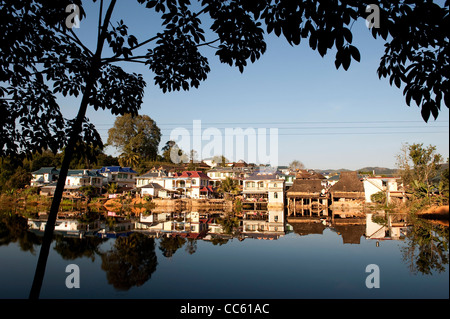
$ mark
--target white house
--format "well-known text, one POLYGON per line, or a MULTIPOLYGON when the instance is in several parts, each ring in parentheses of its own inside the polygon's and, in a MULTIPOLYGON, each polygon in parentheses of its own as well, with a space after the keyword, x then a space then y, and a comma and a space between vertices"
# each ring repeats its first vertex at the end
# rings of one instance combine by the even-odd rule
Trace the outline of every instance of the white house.
POLYGON ((284 205, 284 186, 285 180, 281 176, 279 172, 274 173, 270 172, 258 171, 260 172, 256 172, 249 177, 244 180, 243 194, 245 199, 251 199, 263 201, 266 201, 270 204, 277 204, 284 205))
POLYGON ((157 171, 150 171, 140 176, 136 177, 136 187, 140 187, 153 183, 158 184, 164 188, 166 186, 165 184, 165 180, 168 176, 165 171, 159 170, 157 171))
POLYGON ((138 189, 140 189, 141 195, 142 196, 151 195, 149 196, 155 197, 159 197, 159 191, 162 190, 163 190, 163 188, 160 184, 154 183, 150 183, 143 186, 139 186, 138 189))
POLYGON ((210 196, 214 192, 213 188, 209 184, 210 178, 204 173, 200 171, 184 171, 181 173, 175 173, 173 177, 171 188, 167 187, 170 185, 166 185, 165 189, 172 190, 179 189, 187 196, 191 198, 204 198, 210 196))
POLYGON ((30 185, 33 186, 39 186, 52 183, 52 182, 56 181, 58 176, 59 172, 55 167, 41 167, 40 169, 31 173, 32 177, 30 185))
POLYGON ((103 182, 105 185, 109 183, 116 183, 118 187, 123 187, 134 188, 136 183, 135 178, 137 176, 137 172, 133 170, 133 169, 129 167, 113 166, 106 166, 97 171, 104 177, 103 182))
POLYGON ((227 167, 225 168, 218 168, 212 169, 206 172, 207 175, 210 179, 211 184, 214 186, 219 186, 221 182, 222 182, 228 178, 236 178, 236 172, 231 168, 227 167))
POLYGON ((365 177, 363 181, 365 194, 365 200, 367 203, 371 203, 371 195, 372 195, 381 191, 386 193, 387 203, 391 203, 391 195, 399 193, 398 186, 398 179, 400 178, 394 177, 365 177))
POLYGON ((97 170, 81 169, 83 170, 69 170, 67 175, 65 184, 65 188, 69 189, 72 188, 77 188, 90 185, 96 187, 101 188, 103 184, 103 179, 102 175, 98 174, 97 170))

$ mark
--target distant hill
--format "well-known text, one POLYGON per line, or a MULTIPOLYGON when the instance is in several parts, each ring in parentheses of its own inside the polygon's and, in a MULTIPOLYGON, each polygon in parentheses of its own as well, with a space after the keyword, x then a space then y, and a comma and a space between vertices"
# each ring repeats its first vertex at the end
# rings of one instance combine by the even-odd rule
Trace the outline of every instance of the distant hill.
MULTIPOLYGON (((357 170, 355 171, 360 172, 375 172, 375 175, 397 175, 397 169, 393 169, 382 167, 365 167, 357 170)), ((323 174, 327 173, 332 175, 338 173, 345 171, 350 171, 352 170, 341 168, 343 169, 316 169, 315 171, 320 173, 323 174)))

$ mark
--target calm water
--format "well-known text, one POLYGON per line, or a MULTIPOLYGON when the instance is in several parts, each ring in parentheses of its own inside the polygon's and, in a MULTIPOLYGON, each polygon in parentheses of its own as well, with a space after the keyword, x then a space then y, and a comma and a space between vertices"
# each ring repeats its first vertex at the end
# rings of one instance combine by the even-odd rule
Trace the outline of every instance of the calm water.
MULTIPOLYGON (((120 218, 113 213, 90 216, 89 227, 79 219, 67 218, 60 223, 51 248, 40 298, 182 298, 269 298, 273 299, 340 298, 449 298, 448 241, 448 227, 437 226, 424 221, 415 222, 406 227, 383 214, 374 219, 370 214, 363 220, 338 219, 314 219, 294 220, 285 218, 283 212, 250 213, 235 219, 228 219, 216 212, 155 213, 139 218, 120 218), (66 288, 66 278, 71 274, 65 270, 70 263, 78 266, 80 288, 66 288), (379 288, 367 289, 366 278, 377 274, 365 271, 371 263, 379 267, 379 288)), ((0 298, 27 298, 33 278, 42 239, 43 219, 36 216, 20 217, 14 214, 2 213, 0 217, 0 298)))

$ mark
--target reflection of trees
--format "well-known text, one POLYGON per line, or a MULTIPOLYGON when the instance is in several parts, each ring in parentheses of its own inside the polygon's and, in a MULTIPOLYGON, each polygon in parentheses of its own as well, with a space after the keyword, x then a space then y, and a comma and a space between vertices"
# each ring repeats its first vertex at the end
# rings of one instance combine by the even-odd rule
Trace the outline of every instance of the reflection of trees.
POLYGON ((197 248, 197 240, 190 238, 189 238, 186 243, 185 249, 186 251, 187 252, 192 255, 193 254, 196 252, 197 248))
POLYGON ((237 217, 234 217, 228 216, 224 218, 219 218, 217 219, 217 223, 222 226, 223 232, 226 234, 237 235, 239 225, 239 221, 237 217))
POLYGON ((221 236, 213 236, 211 240, 210 241, 214 246, 218 245, 220 246, 228 243, 229 239, 220 237, 221 236))
POLYGON ((42 244, 40 238, 33 233, 27 231, 27 219, 23 217, 13 213, 0 213, 0 246, 5 245, 12 243, 18 242, 19 245, 22 251, 29 251, 34 254, 35 252, 34 246, 42 244))
POLYGON ((179 236, 174 236, 176 237, 165 237, 160 240, 159 248, 162 252, 163 256, 168 257, 172 257, 176 251, 180 248, 186 243, 186 239, 183 238, 179 236))
POLYGON ((54 249, 56 251, 61 255, 63 259, 69 260, 73 260, 77 258, 86 257, 90 258, 93 262, 95 259, 95 254, 99 254, 98 246, 102 243, 108 239, 103 239, 96 237, 75 238, 71 238, 60 236, 56 236, 55 239, 56 243, 54 249))
POLYGON ((405 262, 409 263, 409 266, 412 273, 432 274, 433 271, 440 272, 445 271, 445 265, 447 265, 449 261, 448 249, 449 237, 449 228, 441 225, 435 225, 426 221, 427 220, 417 219, 413 223, 407 234, 406 239, 407 245, 402 248, 403 258, 405 262))
POLYGON ((140 286, 150 279, 152 273, 156 270, 157 262, 157 257, 155 253, 155 244, 154 239, 139 233, 134 233, 127 237, 121 237, 117 238, 113 247, 111 250, 102 255, 102 269, 106 271, 108 282, 114 286, 114 288, 121 290, 127 290, 134 286, 140 286))

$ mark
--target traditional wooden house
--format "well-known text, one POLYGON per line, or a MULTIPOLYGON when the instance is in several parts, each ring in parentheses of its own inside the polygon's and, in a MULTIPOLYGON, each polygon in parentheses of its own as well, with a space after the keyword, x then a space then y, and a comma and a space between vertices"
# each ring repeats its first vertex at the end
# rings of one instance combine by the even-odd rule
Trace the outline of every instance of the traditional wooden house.
POLYGON ((348 172, 341 172, 339 181, 335 184, 329 189, 330 196, 332 209, 336 209, 345 210, 352 208, 360 208, 364 202, 365 198, 364 186, 358 175, 356 171, 352 171, 348 172))
POLYGON ((305 179, 312 180, 324 180, 326 179, 323 175, 312 170, 299 169, 296 173, 296 179, 307 180, 305 179))
POLYGON ((328 198, 325 186, 327 184, 321 179, 295 179, 292 187, 287 191, 288 211, 288 216, 298 216, 298 214, 302 216, 323 215, 328 215, 327 208, 328 210, 328 198))

